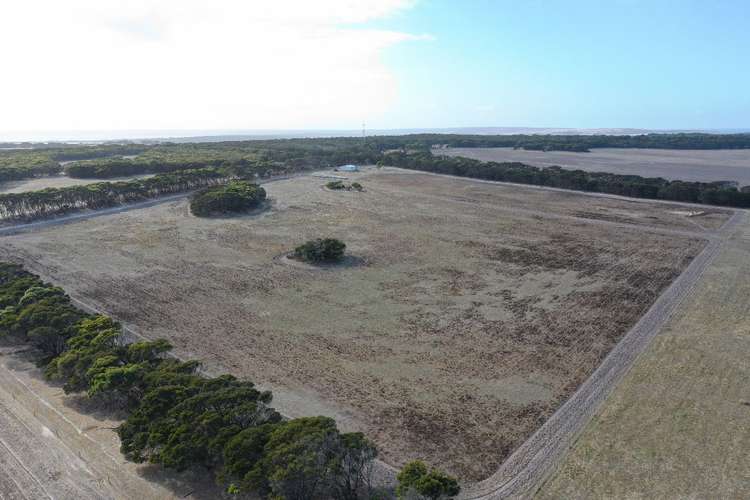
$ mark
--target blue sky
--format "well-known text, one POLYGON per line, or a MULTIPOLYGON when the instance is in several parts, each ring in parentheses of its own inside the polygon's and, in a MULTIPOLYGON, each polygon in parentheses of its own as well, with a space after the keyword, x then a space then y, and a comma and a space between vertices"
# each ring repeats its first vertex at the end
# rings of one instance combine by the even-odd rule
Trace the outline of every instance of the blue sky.
POLYGON ((391 125, 416 126, 505 126, 687 128, 750 128, 750 1, 626 1, 561 1, 421 0, 415 6, 375 25, 410 33, 428 33, 435 38, 431 41, 413 41, 390 47, 383 56, 388 67, 397 75, 399 104, 388 120, 391 125))
POLYGON ((750 0, 598 0, 314 0, 4 0, 0 44, 8 77, 0 79, 0 138, 62 137, 76 131, 151 130, 358 129, 365 120, 369 128, 538 127, 700 129, 750 128, 750 0))

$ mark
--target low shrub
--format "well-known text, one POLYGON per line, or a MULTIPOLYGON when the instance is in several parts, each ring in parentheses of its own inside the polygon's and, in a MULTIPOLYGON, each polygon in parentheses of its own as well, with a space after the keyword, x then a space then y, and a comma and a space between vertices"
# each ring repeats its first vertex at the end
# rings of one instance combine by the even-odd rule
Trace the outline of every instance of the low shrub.
POLYGON ((329 182, 325 185, 327 189, 334 190, 344 190, 349 191, 354 190, 360 192, 364 190, 363 186, 359 182, 354 182, 349 185, 344 184, 343 181, 338 180, 329 182))
POLYGON ((398 498, 403 499, 427 499, 434 500, 451 498, 457 495, 460 491, 460 487, 456 479, 434 468, 429 471, 427 467, 422 461, 416 460, 405 465, 397 476, 398 484, 396 491, 398 498))

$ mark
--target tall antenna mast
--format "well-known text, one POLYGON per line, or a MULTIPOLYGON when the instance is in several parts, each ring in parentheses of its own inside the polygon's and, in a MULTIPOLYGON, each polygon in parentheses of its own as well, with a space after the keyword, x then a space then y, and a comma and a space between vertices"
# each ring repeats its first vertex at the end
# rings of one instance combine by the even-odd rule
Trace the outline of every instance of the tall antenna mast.
POLYGON ((363 120, 362 127, 362 138, 364 139, 366 136, 366 126, 364 121, 363 120))

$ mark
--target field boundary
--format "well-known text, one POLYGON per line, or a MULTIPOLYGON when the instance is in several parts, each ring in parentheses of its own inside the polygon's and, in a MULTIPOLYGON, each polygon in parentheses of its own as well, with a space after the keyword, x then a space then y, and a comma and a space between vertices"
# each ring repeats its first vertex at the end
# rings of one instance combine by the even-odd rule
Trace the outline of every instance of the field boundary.
POLYGON ((726 240, 746 214, 744 210, 736 210, 719 231, 723 237, 710 240, 702 251, 659 297, 649 309, 613 348, 596 370, 552 416, 504 462, 492 476, 466 488, 458 498, 462 500, 493 499, 530 496, 537 490, 552 471, 555 464, 561 460, 612 390, 629 370, 639 355, 647 348, 681 303, 692 291, 705 270, 713 261, 726 240))
POLYGON ((560 188, 540 185, 517 183, 505 181, 498 181, 462 176, 432 172, 393 166, 384 167, 394 171, 398 171, 443 177, 481 183, 540 190, 565 193, 573 193, 592 197, 612 199, 631 202, 667 204, 688 207, 726 211, 732 212, 744 209, 728 206, 703 204, 668 200, 654 198, 647 198, 631 197, 607 193, 560 188))

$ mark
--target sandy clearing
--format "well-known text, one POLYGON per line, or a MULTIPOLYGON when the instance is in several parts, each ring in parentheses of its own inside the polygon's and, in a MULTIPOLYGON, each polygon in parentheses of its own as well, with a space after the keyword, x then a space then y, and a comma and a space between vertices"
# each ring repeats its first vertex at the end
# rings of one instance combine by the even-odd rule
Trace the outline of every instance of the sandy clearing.
POLYGON ((589 171, 600 171, 649 177, 661 177, 671 180, 679 180, 709 182, 721 180, 737 181, 741 185, 750 185, 750 150, 676 150, 604 148, 594 149, 590 153, 526 151, 509 148, 451 148, 443 150, 435 150, 434 154, 445 154, 453 156, 463 156, 485 161, 509 162, 516 161, 540 167, 545 167, 557 165, 565 168, 589 171))

